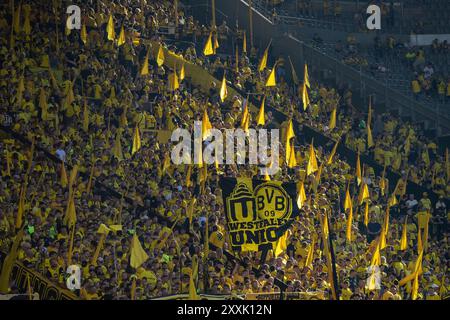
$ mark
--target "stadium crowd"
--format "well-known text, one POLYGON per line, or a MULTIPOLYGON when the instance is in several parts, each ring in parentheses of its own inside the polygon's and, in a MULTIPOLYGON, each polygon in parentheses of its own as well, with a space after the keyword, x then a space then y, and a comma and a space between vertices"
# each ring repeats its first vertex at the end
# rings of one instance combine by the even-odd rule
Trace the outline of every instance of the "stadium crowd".
MULTIPOLYGON (((0 12, 1 36, 0 111, 11 119, 11 130, 36 142, 35 151, 13 137, 2 135, 1 146, 0 231, 6 250, 16 234, 21 191, 25 190, 22 227, 26 230, 19 248, 18 261, 64 287, 69 251, 72 263, 82 266, 82 290, 77 294, 84 299, 145 299, 188 292, 194 257, 199 256, 197 291, 224 295, 280 291, 274 279, 283 280, 290 292, 320 292, 325 299, 330 297, 329 271, 320 241, 320 218, 329 211, 341 299, 407 299, 411 297, 412 281, 401 287, 398 281, 413 272, 418 254, 417 235, 422 234, 430 221, 429 239, 424 238, 423 271, 418 292, 420 299, 442 299, 448 293, 448 216, 444 198, 448 196, 448 165, 435 142, 426 138, 420 128, 386 114, 376 115, 373 125, 374 146, 366 150, 366 124, 351 103, 351 90, 341 91, 311 81, 311 105, 303 112, 301 94, 283 79, 281 66, 278 70, 277 86, 269 89, 263 86, 269 70, 259 73, 255 67, 262 54, 240 52, 238 69, 231 53, 227 59, 199 54, 194 45, 185 46, 186 40, 204 44, 210 29, 178 11, 177 15, 168 1, 100 0, 97 6, 86 5, 82 13, 87 32, 84 41, 79 30, 56 29, 51 2, 37 6, 35 2, 23 1, 18 24, 7 5, 0 12), (147 58, 149 41, 162 45, 189 61, 202 66, 219 79, 227 69, 228 83, 243 91, 265 94, 267 106, 283 111, 288 117, 318 129, 336 140, 340 138, 352 149, 372 155, 378 162, 404 174, 404 178, 433 189, 442 196, 438 202, 432 204, 425 194, 416 201, 401 185, 393 191, 400 197, 392 209, 386 247, 381 253, 381 290, 366 289, 367 268, 373 255, 366 227, 362 225, 364 205, 356 201, 351 241, 346 240, 347 212, 343 209, 346 188, 349 181, 351 193, 357 195, 359 187, 354 176, 355 169, 336 154, 331 164, 323 166, 319 185, 314 175, 305 176, 309 145, 296 145, 298 167, 292 170, 284 165, 271 180, 304 181, 308 200, 292 227, 283 254, 276 256, 271 251, 258 274, 261 253, 232 253, 239 259, 232 259, 225 254, 229 247, 221 191, 218 185, 219 176, 256 177, 257 168, 249 165, 209 166, 206 174, 195 166, 175 166, 168 161, 170 144, 161 141, 157 131, 180 127, 192 128, 194 120, 201 120, 205 107, 214 128, 239 127, 245 98, 238 96, 230 97, 222 104, 219 95, 219 80, 208 93, 189 83, 190 74, 180 78, 179 88, 173 91, 169 84, 173 69, 150 58, 148 75, 141 75, 142 64, 147 58), (128 261, 135 234, 149 257, 140 267, 134 269, 128 261), (119 46, 108 39, 106 30, 111 13, 117 32, 123 27, 126 32, 125 44, 119 46), (72 228, 67 220, 67 207, 72 192, 76 211, 76 222, 72 228), (174 25, 175 15, 178 19, 177 38, 166 37, 157 30, 174 25), (408 248, 400 251, 400 239, 406 216, 408 248), (336 128, 329 129, 330 111, 338 105, 336 128), (312 265, 305 265, 311 243, 315 246, 312 265), (135 152, 133 144, 137 127, 142 147, 135 152), (80 174, 67 182, 64 176, 70 176, 74 166, 80 174), (99 189, 99 185, 116 191, 120 196, 99 189), (60 160, 51 159, 41 150, 47 150, 60 160), (108 232, 100 249, 104 225, 108 232)), ((372 224, 382 224, 390 194, 370 167, 365 166, 363 179, 370 189, 369 219, 372 224)), ((230 47, 231 35, 226 24, 217 27, 219 51, 230 47)), ((330 154, 321 146, 315 146, 319 163, 325 164, 330 154)), ((265 126, 286 128, 289 121, 280 124, 267 112, 265 126)), ((17 292, 17 285, 10 283, 10 292, 17 292)), ((66 12, 57 6, 54 12, 66 12)))

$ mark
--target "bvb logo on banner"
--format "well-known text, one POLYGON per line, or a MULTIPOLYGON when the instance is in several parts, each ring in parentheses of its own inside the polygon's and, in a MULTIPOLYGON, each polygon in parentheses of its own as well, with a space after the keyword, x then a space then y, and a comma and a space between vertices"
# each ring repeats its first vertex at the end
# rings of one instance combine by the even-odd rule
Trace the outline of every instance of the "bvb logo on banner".
POLYGON ((228 224, 228 228, 233 249, 239 251, 259 251, 264 246, 273 245, 282 234, 288 227, 293 217, 293 205, 295 197, 295 184, 285 184, 280 182, 272 181, 268 182, 243 178, 233 179, 224 177, 221 181, 222 191, 224 199, 228 224))

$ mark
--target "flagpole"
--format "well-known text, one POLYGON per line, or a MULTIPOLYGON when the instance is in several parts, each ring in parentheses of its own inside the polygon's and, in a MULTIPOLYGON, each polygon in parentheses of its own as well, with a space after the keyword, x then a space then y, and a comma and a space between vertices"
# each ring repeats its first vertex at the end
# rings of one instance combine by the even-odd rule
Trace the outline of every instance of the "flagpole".
POLYGON ((250 48, 253 49, 253 27, 252 10, 252 0, 250 0, 248 1, 249 11, 249 17, 250 35, 250 48))
POLYGON ((212 10, 212 23, 213 27, 216 27, 216 23, 215 8, 215 0, 211 0, 212 10))

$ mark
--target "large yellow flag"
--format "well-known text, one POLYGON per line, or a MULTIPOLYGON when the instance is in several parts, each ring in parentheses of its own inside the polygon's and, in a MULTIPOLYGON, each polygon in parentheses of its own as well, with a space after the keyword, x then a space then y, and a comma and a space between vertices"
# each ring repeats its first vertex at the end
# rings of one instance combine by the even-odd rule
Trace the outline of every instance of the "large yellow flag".
POLYGON ((307 87, 305 82, 303 83, 302 96, 302 101, 304 110, 306 110, 310 103, 309 96, 307 91, 307 87))
POLYGON ((3 263, 0 276, 0 293, 5 294, 9 294, 9 289, 10 279, 13 267, 16 261, 18 253, 18 249, 21 242, 24 234, 24 230, 22 228, 16 235, 13 241, 10 252, 6 257, 3 263))
POLYGON ((307 174, 308 176, 312 173, 316 172, 318 169, 318 167, 315 153, 313 143, 313 141, 310 146, 309 157, 307 167, 307 174))
MULTIPOLYGON (((157 62, 157 64, 160 68, 164 63, 165 59, 164 55, 164 51, 161 44, 160 43, 159 47, 156 60, 157 62)), ((175 72, 175 69, 174 70, 175 72)))
POLYGON ((212 129, 212 125, 209 119, 206 108, 205 108, 202 120, 202 139, 203 141, 207 139, 210 134, 210 130, 212 129))
POLYGON ((212 31, 211 31, 208 38, 203 51, 204 55, 206 56, 214 54, 213 44, 212 43, 212 31))
POLYGON ((122 46, 126 41, 125 36, 125 32, 123 24, 121 27, 120 33, 118 39, 118 46, 122 46))
POLYGON ((331 114, 329 125, 329 129, 334 129, 336 126, 336 116, 337 108, 334 108, 331 114))
POLYGON ((264 52, 263 57, 262 57, 258 66, 258 71, 261 72, 266 68, 268 59, 268 54, 269 48, 271 44, 272 40, 270 40, 270 41, 264 52))
POLYGON ((337 150, 338 145, 340 140, 337 140, 332 150, 327 162, 328 165, 332 164, 333 158, 337 150))
POLYGON ((276 62, 268 77, 266 81, 265 86, 268 87, 276 86, 276 79, 275 75, 276 67, 276 62))
POLYGON ((356 175, 358 185, 360 185, 362 181, 362 175, 361 171, 360 156, 358 151, 357 155, 357 159, 356 166, 355 177, 356 175))
POLYGON ((110 14, 107 25, 107 36, 108 40, 114 41, 115 39, 115 34, 114 23, 113 19, 112 14, 110 14))
POLYGON ((136 269, 140 267, 148 258, 147 254, 142 247, 140 242, 136 234, 137 233, 134 233, 130 248, 130 266, 136 269))
POLYGON ((304 185, 304 181, 300 182, 300 184, 297 199, 297 204, 299 209, 301 209, 305 203, 307 199, 305 192, 304 185))
POLYGON ((228 92, 227 89, 225 73, 224 73, 221 85, 220 92, 220 98, 223 103, 227 97, 228 92))
POLYGON ((141 139, 140 137, 138 125, 136 124, 133 137, 132 150, 132 155, 134 155, 141 147, 141 139))
POLYGON ((262 100, 261 104, 257 117, 257 125, 261 125, 264 126, 265 124, 265 95, 262 100))
POLYGON ((400 250, 405 251, 403 250, 407 250, 408 246, 407 237, 407 218, 406 216, 405 221, 403 227, 400 243, 400 250))
POLYGON ((141 68, 140 74, 141 76, 150 74, 149 73, 149 63, 148 58, 149 60, 150 49, 148 49, 147 53, 144 60, 143 64, 141 68))
POLYGON ((304 69, 304 83, 309 89, 310 87, 310 83, 309 78, 308 67, 306 63, 305 62, 304 69))

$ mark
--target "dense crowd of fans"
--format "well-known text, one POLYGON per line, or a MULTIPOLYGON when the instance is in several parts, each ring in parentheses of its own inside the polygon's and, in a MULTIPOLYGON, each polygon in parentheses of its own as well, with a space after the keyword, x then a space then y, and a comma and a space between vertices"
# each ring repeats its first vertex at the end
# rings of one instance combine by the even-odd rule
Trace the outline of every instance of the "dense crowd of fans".
MULTIPOLYGON (((408 299, 411 293, 411 283, 400 287, 398 281, 413 271, 417 255, 417 233, 425 228, 423 216, 430 213, 430 233, 424 258, 419 293, 420 299, 441 299, 448 293, 448 219, 444 196, 448 196, 447 163, 434 142, 426 138, 419 127, 401 121, 388 114, 374 116, 373 130, 375 146, 366 150, 366 124, 353 106, 349 89, 342 91, 312 82, 310 107, 303 112, 301 94, 284 80, 282 60, 278 69, 277 87, 269 89, 263 86, 269 70, 258 73, 255 66, 261 55, 250 49, 249 57, 240 50, 238 69, 231 52, 226 52, 232 37, 226 23, 218 27, 219 50, 225 57, 201 55, 195 45, 186 45, 186 41, 204 44, 210 29, 178 11, 177 38, 165 37, 157 31, 175 23, 175 11, 167 1, 102 1, 96 6, 83 8, 83 22, 87 28, 87 42, 82 42, 79 30, 56 30, 51 2, 38 7, 35 3, 22 2, 22 12, 30 11, 31 34, 10 29, 11 11, 5 6, 0 13, 1 32, 0 109, 10 120, 10 129, 36 142, 30 174, 26 174, 30 148, 12 137, 1 135, 0 233, 6 250, 14 237, 21 189, 27 184, 24 211, 25 236, 21 242, 18 259, 25 265, 64 287, 71 230, 65 220, 70 188, 61 181, 62 162, 69 176, 74 165, 80 173, 73 183, 76 215, 72 263, 82 266, 82 289, 79 294, 82 299, 131 299, 133 278, 137 276, 135 300, 188 292, 194 255, 200 257, 197 288, 200 292, 225 295, 279 291, 275 278, 285 282, 289 292, 315 291, 330 298, 327 264, 319 241, 315 241, 313 267, 304 266, 313 237, 320 238, 319 218, 327 211, 331 212, 330 223, 333 230, 339 286, 341 299, 408 299), (141 76, 140 71, 150 43, 161 44, 187 60, 203 67, 220 80, 226 69, 229 84, 244 92, 266 93, 266 105, 286 113, 287 117, 318 129, 336 140, 340 137, 352 149, 371 154, 378 162, 404 174, 404 178, 434 189, 443 197, 436 203, 431 203, 426 194, 416 200, 398 187, 395 191, 400 203, 392 208, 387 247, 381 253, 382 288, 373 292, 366 289, 367 268, 371 260, 370 231, 362 223, 364 205, 358 206, 352 229, 352 242, 346 241, 346 213, 343 208, 346 186, 356 195, 358 191, 353 168, 336 154, 332 164, 323 166, 321 179, 317 189, 314 175, 305 178, 304 169, 308 160, 308 145, 297 145, 299 167, 293 170, 284 166, 271 180, 294 181, 304 180, 309 200, 292 226, 286 252, 276 258, 271 251, 259 274, 260 253, 234 253, 238 260, 226 256, 229 246, 221 192, 218 183, 219 176, 262 178, 251 165, 209 166, 206 179, 197 167, 167 165, 170 145, 159 140, 157 131, 179 127, 192 128, 194 120, 200 120, 206 107, 213 127, 222 129, 240 126, 245 99, 239 96, 229 97, 223 104, 219 98, 220 81, 208 93, 190 83, 188 73, 176 91, 168 90, 168 78, 173 66, 159 65, 150 57, 149 75, 141 76), (149 259, 136 270, 129 265, 131 239, 136 233, 149 259), (121 22, 127 32, 126 43, 120 46, 107 39, 105 30, 111 13, 119 31, 121 22), (101 235, 97 232, 102 224, 111 228, 95 262, 93 258, 101 235), (133 154, 132 143, 136 126, 141 133, 142 148, 133 154), (408 250, 400 250, 400 237, 407 216, 408 250), (337 128, 328 129, 330 111, 338 103, 337 128), (118 192, 119 196, 98 190, 100 185, 118 192), (61 161, 52 160, 40 148, 57 156, 61 161), (191 170, 192 187, 186 184, 187 174, 191 170), (189 223, 188 212, 193 205, 193 222, 189 223), (210 249, 205 248, 206 234, 211 245, 210 249), (89 191, 91 170, 94 187, 89 191), (409 141, 409 150, 405 150, 405 141, 409 141), (132 40, 140 36, 140 44, 132 40)), ((369 220, 375 226, 383 223, 385 208, 391 193, 380 189, 380 180, 369 166, 365 166, 363 179, 370 189, 369 220)), ((268 111, 266 126, 286 128, 287 121, 279 124, 268 111)), ((325 163, 330 154, 321 146, 316 146, 319 163, 325 163)), ((11 292, 17 291, 16 285, 11 283, 11 292)))

